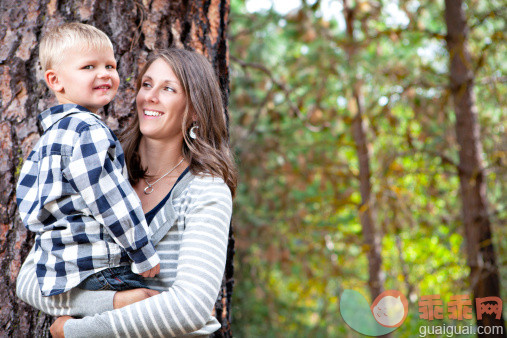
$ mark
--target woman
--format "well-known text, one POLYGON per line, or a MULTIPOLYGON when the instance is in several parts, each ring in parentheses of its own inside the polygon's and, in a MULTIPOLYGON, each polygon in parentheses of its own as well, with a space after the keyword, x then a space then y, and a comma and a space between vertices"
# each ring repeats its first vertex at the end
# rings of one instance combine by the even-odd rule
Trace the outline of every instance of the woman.
POLYGON ((18 276, 17 295, 31 305, 51 315, 89 316, 82 319, 73 319, 68 316, 60 317, 53 325, 51 330, 54 336, 78 337, 208 335, 221 326, 211 313, 220 288, 226 257, 229 224, 232 210, 232 199, 236 186, 236 174, 231 153, 227 144, 227 131, 218 81, 209 63, 201 54, 177 49, 172 49, 153 54, 140 72, 137 84, 137 114, 122 138, 131 183, 141 200, 144 212, 153 234, 152 239, 161 258, 161 272, 157 277, 147 279, 148 286, 161 292, 139 289, 119 292, 109 291, 87 291, 76 288, 67 293, 54 297, 41 297, 36 282, 32 253, 28 256, 18 276))

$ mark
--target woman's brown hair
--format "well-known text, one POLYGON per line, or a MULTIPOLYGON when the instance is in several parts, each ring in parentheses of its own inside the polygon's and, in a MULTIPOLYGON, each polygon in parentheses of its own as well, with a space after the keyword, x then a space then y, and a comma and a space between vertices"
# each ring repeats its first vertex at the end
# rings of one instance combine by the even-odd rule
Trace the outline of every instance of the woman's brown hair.
MULTIPOLYGON (((182 152, 184 157, 190 164, 189 169, 195 175, 206 173, 216 176, 221 177, 231 190, 232 196, 235 195, 237 183, 237 171, 228 142, 228 134, 222 96, 216 75, 209 61, 203 56, 195 52, 182 49, 171 48, 154 52, 148 59, 146 64, 139 73, 136 85, 136 94, 141 89, 143 75, 154 61, 162 59, 172 68, 184 91, 186 98, 186 107, 183 118, 182 127, 184 139, 182 152), (194 124, 194 117, 197 128, 195 140, 189 137, 189 130, 194 124)), ((138 150, 139 145, 142 135, 140 131, 138 114, 136 113, 133 121, 120 136, 129 173, 129 179, 134 184, 145 177, 147 168, 142 168, 138 150)))

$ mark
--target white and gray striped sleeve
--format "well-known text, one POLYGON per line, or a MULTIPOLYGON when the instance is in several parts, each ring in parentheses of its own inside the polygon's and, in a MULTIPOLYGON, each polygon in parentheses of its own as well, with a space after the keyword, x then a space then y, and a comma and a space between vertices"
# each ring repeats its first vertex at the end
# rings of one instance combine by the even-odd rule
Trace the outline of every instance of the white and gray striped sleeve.
POLYGON ((158 337, 181 336, 198 330, 204 326, 209 319, 220 288, 225 266, 229 227, 232 210, 232 200, 229 188, 219 179, 206 177, 194 179, 190 188, 191 203, 185 216, 185 229, 182 234, 176 278, 172 286, 160 294, 120 309, 81 319, 71 319, 66 322, 64 327, 65 337, 158 337))
POLYGON ((36 274, 34 260, 33 247, 21 268, 16 281, 16 293, 19 298, 30 305, 50 315, 55 316, 69 315, 75 317, 81 317, 93 315, 100 312, 108 311, 113 309, 113 303, 114 291, 90 291, 74 288, 67 292, 53 296, 45 297, 42 296, 36 274))

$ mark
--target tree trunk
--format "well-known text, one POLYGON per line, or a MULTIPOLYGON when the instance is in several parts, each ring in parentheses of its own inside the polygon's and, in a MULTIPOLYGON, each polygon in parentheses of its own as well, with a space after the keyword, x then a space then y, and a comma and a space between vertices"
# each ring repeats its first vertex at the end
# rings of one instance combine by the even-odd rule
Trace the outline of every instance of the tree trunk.
POLYGON ((382 270, 381 243, 375 222, 375 211, 372 196, 370 161, 370 153, 369 153, 365 127, 363 119, 364 112, 363 111, 362 96, 357 85, 353 92, 354 102, 351 106, 355 106, 355 116, 352 123, 352 131, 359 163, 359 180, 361 199, 361 205, 359 209, 359 213, 365 245, 368 251, 369 275, 369 285, 372 301, 383 291, 384 277, 382 270))
MULTIPOLYGON (((501 297, 499 272, 492 240, 491 225, 488 212, 486 193, 486 182, 482 156, 482 145, 473 89, 474 75, 467 43, 468 28, 461 0, 445 0, 445 19, 448 33, 447 38, 447 45, 450 57, 450 85, 453 98, 456 117, 456 134, 459 147, 459 167, 460 191, 462 202, 462 211, 467 247, 467 261, 470 268, 470 281, 473 292, 475 306, 475 299, 492 296, 501 297)), ((503 326, 503 334, 486 336, 490 337, 505 337, 505 330, 503 317, 498 320, 489 315, 483 315, 483 319, 478 321, 478 326, 503 326)))
MULTIPOLYGON (((111 0, 29 0, 22 2, 7 0, 0 0, 0 37, 2 41, 0 52, 0 223, 0 329, 0 335, 23 337, 47 335, 52 318, 43 314, 20 301, 15 295, 15 281, 21 265, 33 243, 33 236, 27 232, 16 213, 15 184, 23 161, 39 137, 36 115, 57 102, 43 82, 38 61, 38 42, 49 27, 72 21, 87 23, 95 26, 108 34, 113 42, 121 83, 118 93, 114 101, 103 109, 102 114, 106 123, 118 133, 125 127, 134 113, 135 86, 134 82, 139 68, 144 63, 149 52, 154 49, 172 46, 190 48, 202 53, 211 61, 219 76, 226 107, 228 102, 229 84, 227 33, 229 0, 142 0, 115 1, 111 0)), ((230 336, 230 305, 233 283, 232 257, 234 252, 234 239, 231 225, 227 265, 222 289, 215 307, 217 319, 222 323, 222 329, 215 336, 230 336)))
MULTIPOLYGON (((361 205, 359 209, 359 213, 365 245, 368 251, 369 275, 369 287, 372 301, 383 291, 384 275, 382 271, 381 240, 375 225, 375 210, 372 195, 370 163, 370 154, 368 148, 368 144, 365 125, 363 120, 364 112, 363 95, 361 91, 361 85, 359 79, 354 79, 351 84, 352 86, 352 96, 349 100, 349 107, 351 112, 354 116, 352 123, 352 132, 356 148, 359 165, 359 180, 361 199, 361 205)), ((349 45, 346 52, 348 57, 349 63, 353 66, 356 49, 354 38, 354 20, 356 7, 350 8, 348 0, 343 0, 344 14, 349 45)))

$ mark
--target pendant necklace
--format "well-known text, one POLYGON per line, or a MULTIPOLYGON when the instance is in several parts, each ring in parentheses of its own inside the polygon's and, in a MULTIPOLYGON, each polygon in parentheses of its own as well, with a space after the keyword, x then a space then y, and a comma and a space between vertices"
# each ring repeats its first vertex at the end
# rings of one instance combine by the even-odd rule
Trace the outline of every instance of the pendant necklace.
POLYGON ((162 179, 171 173, 182 163, 184 159, 182 158, 172 169, 155 181, 156 182, 150 183, 148 182, 146 178, 145 181, 147 185, 148 186, 144 189, 144 193, 147 195, 151 194, 154 190, 153 186, 157 183, 162 179))

